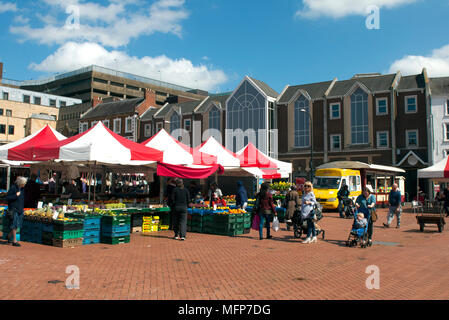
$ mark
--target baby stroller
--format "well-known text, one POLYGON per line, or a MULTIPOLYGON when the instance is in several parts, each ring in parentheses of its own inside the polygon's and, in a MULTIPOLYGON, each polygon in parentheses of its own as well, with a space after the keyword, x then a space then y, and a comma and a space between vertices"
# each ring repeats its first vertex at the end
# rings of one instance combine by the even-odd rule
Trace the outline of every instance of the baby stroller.
POLYGON ((366 248, 367 246, 371 246, 371 245, 368 240, 368 226, 370 217, 370 211, 366 209, 362 209, 360 208, 354 215, 354 222, 352 226, 351 230, 349 234, 348 239, 346 242, 346 246, 351 247, 355 247, 360 243, 361 248, 366 248), (365 218, 368 222, 363 228, 355 228, 355 224, 357 219, 357 215, 359 212, 363 213, 365 218))
POLYGON ((343 201, 344 208, 341 218, 348 218, 346 219, 352 218, 355 216, 356 208, 354 202, 351 198, 344 198, 343 201))
MULTIPOLYGON (((307 223, 306 219, 303 219, 300 210, 296 210, 292 218, 292 222, 294 233, 295 238, 301 238, 302 234, 307 234, 307 223)), ((322 219, 323 218, 322 211, 322 206, 318 203, 314 208, 314 213, 316 214, 317 220, 318 221, 322 219)), ((325 230, 323 229, 315 222, 316 234, 317 236, 321 234, 323 240, 325 237, 325 230)))

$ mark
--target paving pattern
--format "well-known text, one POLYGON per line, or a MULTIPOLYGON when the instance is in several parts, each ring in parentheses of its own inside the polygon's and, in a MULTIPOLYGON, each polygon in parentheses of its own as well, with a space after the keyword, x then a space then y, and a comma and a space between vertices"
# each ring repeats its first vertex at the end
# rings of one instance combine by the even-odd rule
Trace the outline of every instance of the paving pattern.
POLYGON ((259 241, 257 232, 253 230, 247 235, 231 237, 189 233, 185 242, 173 240, 171 231, 160 232, 147 237, 136 234, 131 235, 131 243, 115 246, 100 244, 64 249, 23 242, 20 248, 13 247, 0 239, 0 299, 96 299, 195 300, 248 299, 252 300, 357 299, 449 299, 449 232, 438 233, 436 227, 428 227, 422 234, 412 213, 403 213, 401 229, 392 228, 386 229, 381 225, 386 219, 386 209, 378 209, 379 220, 375 225, 374 234, 375 246, 366 249, 345 247, 352 220, 339 219, 337 213, 324 212, 325 218, 319 222, 326 231, 326 238, 314 244, 304 245, 281 225, 281 230, 273 234, 275 239, 259 241), (368 290, 365 283, 370 275, 365 270, 372 265, 378 266, 380 274, 379 289, 368 290), (80 275, 79 289, 66 288, 66 280, 72 273, 66 273, 67 266, 78 266, 80 275))

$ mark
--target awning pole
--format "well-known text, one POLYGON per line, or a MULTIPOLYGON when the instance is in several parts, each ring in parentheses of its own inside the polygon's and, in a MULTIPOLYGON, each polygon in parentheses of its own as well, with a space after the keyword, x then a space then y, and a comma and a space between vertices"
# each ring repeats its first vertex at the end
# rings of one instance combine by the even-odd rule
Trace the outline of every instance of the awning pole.
POLYGON ((7 171, 7 179, 6 190, 9 190, 10 188, 10 184, 11 172, 11 168, 8 164, 7 171))

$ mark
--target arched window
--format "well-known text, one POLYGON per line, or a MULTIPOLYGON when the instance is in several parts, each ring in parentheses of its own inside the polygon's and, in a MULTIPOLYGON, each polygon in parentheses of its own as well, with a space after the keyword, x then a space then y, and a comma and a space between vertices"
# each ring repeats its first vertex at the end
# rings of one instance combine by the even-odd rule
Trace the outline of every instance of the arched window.
POLYGON ((351 134, 352 144, 365 144, 369 143, 368 126, 368 94, 359 87, 351 96, 351 134))
POLYGON ((309 104, 309 100, 302 94, 295 103, 294 108, 294 119, 295 127, 294 142, 294 146, 299 148, 304 147, 310 147, 310 131, 309 104), (306 111, 300 111, 304 109, 306 111))
MULTIPOLYGON (((254 130, 256 138, 255 144, 258 148, 263 145, 262 152, 266 147, 263 141, 258 141, 259 137, 258 130, 267 130, 266 117, 267 111, 266 100, 264 96, 246 79, 227 103, 227 115, 226 128, 232 130, 240 129, 244 132, 250 129, 254 130)), ((236 146, 234 143, 234 149, 236 146)), ((235 152, 236 150, 231 150, 235 152)))
POLYGON ((181 122, 180 115, 176 112, 174 112, 170 118, 170 133, 171 133, 175 130, 180 128, 180 120, 181 122))
POLYGON ((220 124, 221 120, 220 111, 217 107, 214 107, 210 110, 209 115, 209 128, 212 129, 221 130, 221 126, 220 124))

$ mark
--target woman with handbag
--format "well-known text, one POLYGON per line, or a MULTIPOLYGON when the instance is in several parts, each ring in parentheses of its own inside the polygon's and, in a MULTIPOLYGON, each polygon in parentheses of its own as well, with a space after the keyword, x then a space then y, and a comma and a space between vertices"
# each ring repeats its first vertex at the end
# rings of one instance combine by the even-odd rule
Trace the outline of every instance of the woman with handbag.
POLYGON ((25 200, 24 188, 27 182, 27 179, 23 177, 18 177, 14 185, 13 184, 7 194, 6 198, 8 202, 8 211, 7 216, 9 220, 9 225, 10 231, 8 235, 8 243, 12 243, 13 246, 21 247, 20 246, 16 239, 16 235, 17 229, 21 228, 22 226, 24 210, 24 198, 25 200))
POLYGON ((314 208, 317 203, 316 198, 313 192, 313 186, 311 182, 307 181, 304 185, 304 193, 302 198, 301 211, 302 220, 303 219, 307 221, 307 227, 308 231, 307 234, 307 238, 301 243, 307 244, 317 242, 315 223, 316 218, 314 212, 314 208))
POLYGON ((292 184, 290 192, 286 195, 286 215, 285 220, 286 218, 286 223, 287 231, 290 231, 292 220, 294 214, 297 209, 301 204, 300 198, 297 189, 296 185, 292 184))
POLYGON ((259 228, 259 232, 260 240, 264 239, 263 238, 263 228, 265 223, 267 231, 267 239, 271 239, 272 237, 270 234, 270 221, 273 213, 276 217, 277 215, 276 210, 274 205, 272 196, 270 190, 270 185, 267 183, 263 183, 260 191, 257 197, 259 201, 258 212, 257 212, 260 219, 259 228))
POLYGON ((369 213, 368 226, 367 234, 368 232, 368 245, 372 245, 373 226, 373 222, 377 221, 377 215, 374 210, 376 202, 376 200, 375 196, 371 194, 371 192, 370 188, 365 187, 362 194, 358 196, 356 200, 356 204, 355 204, 358 210, 360 209, 363 211, 368 211, 369 213))

